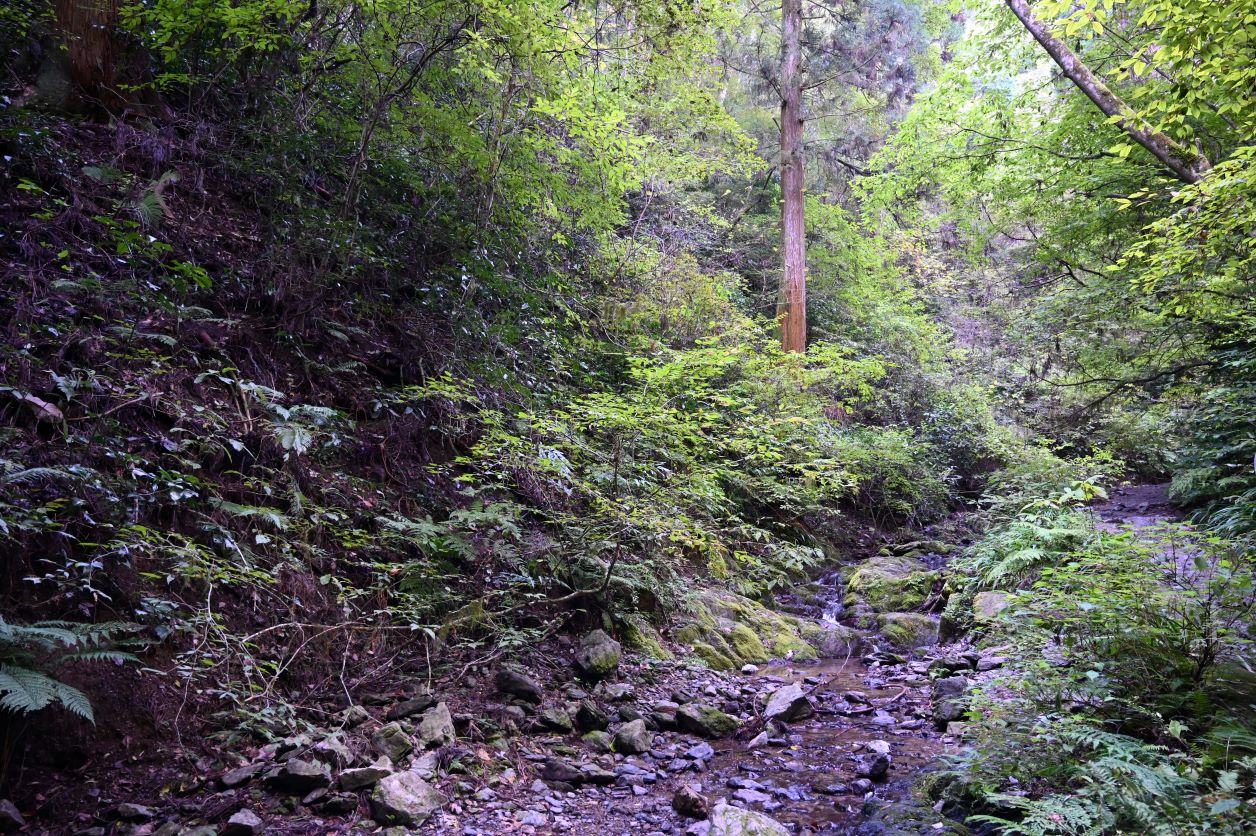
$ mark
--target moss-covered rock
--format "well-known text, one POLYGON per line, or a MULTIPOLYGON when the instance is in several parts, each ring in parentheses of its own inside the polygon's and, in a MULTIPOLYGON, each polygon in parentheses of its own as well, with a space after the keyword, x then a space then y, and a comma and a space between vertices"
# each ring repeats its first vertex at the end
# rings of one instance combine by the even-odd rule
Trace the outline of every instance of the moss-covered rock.
POLYGON ((696 655, 712 668, 720 670, 733 670, 749 663, 761 663, 773 658, 816 659, 816 648, 804 636, 804 632, 818 637, 821 628, 811 622, 771 611, 758 602, 724 590, 706 589, 698 592, 689 602, 690 620, 673 633, 675 640, 692 646, 696 655))
POLYGON ((940 575, 915 557, 881 554, 868 559, 852 573, 847 583, 846 606, 853 606, 863 602, 878 612, 903 612, 918 608, 927 600, 940 575))
POLYGON ((937 624, 931 617, 920 613, 887 613, 880 616, 880 632, 891 644, 900 649, 911 649, 933 644, 937 637, 937 624))
POLYGON ((978 592, 974 597, 972 606, 974 623, 978 625, 987 624, 995 620, 999 615, 1010 603, 1010 595, 1004 592, 994 591, 978 592))
POLYGON ((672 653, 663 645, 662 638, 658 632, 650 623, 640 616, 631 616, 624 620, 620 632, 620 636, 625 647, 643 654, 655 659, 664 660, 670 660, 674 658, 672 653))

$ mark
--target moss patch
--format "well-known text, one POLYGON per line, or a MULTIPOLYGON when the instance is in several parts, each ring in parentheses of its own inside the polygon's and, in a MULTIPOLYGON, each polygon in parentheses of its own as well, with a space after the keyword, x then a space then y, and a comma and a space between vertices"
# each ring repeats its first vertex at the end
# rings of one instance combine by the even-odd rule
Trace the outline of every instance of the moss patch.
POLYGON ((690 620, 674 633, 676 640, 693 646, 695 654, 713 668, 721 670, 734 669, 748 663, 761 663, 773 658, 816 659, 816 648, 804 636, 805 632, 817 633, 819 627, 801 619, 773 612, 757 602, 724 590, 707 589, 696 592, 689 604, 690 620))
POLYGON ((664 660, 670 660, 674 658, 672 653, 663 645, 661 635, 645 619, 639 616, 629 616, 624 622, 620 630, 620 637, 626 647, 655 659, 664 660))
POLYGON ((862 602, 879 612, 903 612, 918 608, 926 601, 940 576, 938 571, 929 569, 924 563, 911 556, 877 555, 864 562, 850 577, 847 583, 846 605, 852 607, 862 602))
POLYGON ((912 649, 935 643, 937 636, 937 624, 928 616, 918 613, 887 613, 880 616, 880 630, 883 636, 896 647, 902 649, 912 649))

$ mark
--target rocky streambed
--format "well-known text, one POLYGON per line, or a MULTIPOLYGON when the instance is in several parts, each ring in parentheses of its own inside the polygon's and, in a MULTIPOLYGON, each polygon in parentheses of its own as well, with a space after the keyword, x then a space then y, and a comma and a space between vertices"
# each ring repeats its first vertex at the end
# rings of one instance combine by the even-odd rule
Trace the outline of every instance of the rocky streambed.
MULTIPOLYGON (((200 761, 196 775, 174 772, 160 789, 140 795, 124 783, 107 786, 70 821, 41 832, 175 836, 342 833, 495 834, 842 834, 966 833, 964 826, 913 793, 913 785, 940 757, 961 747, 964 693, 1002 664, 996 654, 936 644, 941 556, 912 544, 884 549, 852 573, 822 577, 792 603, 793 614, 774 612, 738 596, 713 590, 697 593, 690 622, 678 625, 666 640, 641 623, 616 630, 629 648, 597 629, 576 640, 557 639, 527 655, 467 667, 436 680, 417 679, 386 693, 362 694, 346 709, 342 695, 330 695, 320 720, 269 746, 200 761)), ((53 806, 73 791, 60 784, 42 797, 53 806)))

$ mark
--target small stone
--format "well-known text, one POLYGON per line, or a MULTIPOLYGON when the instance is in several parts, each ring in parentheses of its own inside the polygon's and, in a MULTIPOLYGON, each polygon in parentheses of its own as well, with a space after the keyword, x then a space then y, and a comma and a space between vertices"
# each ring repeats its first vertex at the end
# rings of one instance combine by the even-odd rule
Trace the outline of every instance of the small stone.
POLYGON ((516 815, 517 821, 522 825, 537 827, 543 826, 547 824, 548 818, 544 813, 533 810, 521 810, 516 815))
POLYGON ((594 630, 580 640, 573 663, 579 676, 587 682, 597 682, 607 677, 617 669, 622 656, 622 647, 602 630, 594 630))
POLYGON ((710 813, 710 801, 704 796, 692 785, 684 785, 674 794, 671 803, 672 808, 679 814, 686 817, 696 819, 705 819, 710 813))
POLYGON ((575 726, 582 731, 603 730, 608 728, 610 721, 610 716, 598 706, 587 699, 580 703, 575 716, 575 726))
POLYGON ((116 813, 119 819, 130 822, 139 822, 151 820, 154 816, 153 810, 145 806, 133 803, 122 803, 117 806, 116 813))
POLYGON ((360 725, 370 719, 370 715, 362 705, 352 705, 340 712, 337 717, 341 724, 347 728, 352 728, 360 725))
POLYGON ((711 759, 714 755, 714 751, 711 745, 706 742, 701 742, 685 751, 685 755, 688 759, 699 761, 705 761, 711 759))
POLYGON ((647 730, 644 720, 635 720, 621 726, 614 736, 614 748, 616 752, 628 755, 639 755, 649 751, 653 743, 654 735, 647 730))
POLYGON ((747 743, 747 748, 753 750, 769 745, 770 739, 769 733, 765 731, 758 734, 747 743))
POLYGON ((498 691, 538 705, 542 700, 542 689, 537 680, 526 674, 512 669, 502 668, 495 675, 495 685, 498 691))
POLYGON ((606 697, 612 701, 621 701, 633 698, 634 694, 634 689, 630 684, 624 683, 614 683, 605 685, 604 692, 606 697))
POLYGON ((762 804, 772 800, 770 796, 758 790, 746 788, 737 790, 733 794, 733 798, 744 803, 751 804, 762 804))
POLYGON ((387 757, 394 763, 398 763, 415 748, 413 742, 397 722, 392 722, 380 727, 371 737, 372 744, 376 752, 387 757))
POLYGON ((242 809, 233 814, 228 820, 226 825, 219 836, 257 836, 265 831, 262 820, 249 809, 242 809))
POLYGON ((338 779, 340 788, 347 792, 354 792, 374 785, 394 771, 392 762, 385 756, 381 756, 376 762, 369 766, 342 771, 338 779))
POLYGON ((24 818, 13 803, 6 799, 0 801, 0 832, 12 832, 20 829, 26 826, 24 818))
POLYGON ((976 664, 976 669, 979 673, 997 669, 1004 666, 1007 661, 1005 657, 997 656, 981 657, 976 664))
POLYGON ((582 736, 582 740, 589 744, 598 751, 605 752, 609 752, 613 751, 613 739, 609 733, 599 730, 593 730, 582 736))
POLYGON ((881 781, 886 777, 890 764, 888 756, 880 754, 858 758, 856 762, 856 776, 863 778, 867 778, 873 781, 881 781))
POLYGON ((281 769, 267 777, 266 782, 270 787, 295 795, 304 795, 316 789, 330 786, 331 782, 330 770, 323 764, 291 757, 281 769))
POLYGON ((417 727, 415 735, 420 748, 430 748, 449 745, 455 742, 456 734, 451 714, 446 703, 440 702, 423 714, 417 727))
POLYGON ((251 780, 265 768, 265 764, 259 763, 254 763, 231 770, 225 773, 220 777, 219 782, 224 788, 234 788, 245 784, 251 780))
POLYGON ((575 785, 583 782, 583 775, 580 769, 568 761, 557 758, 550 758, 545 761, 541 774, 541 778, 546 781, 560 782, 575 785))
POLYGON ((430 693, 423 693, 417 696, 394 705, 386 714, 386 719, 390 721, 400 719, 418 714, 426 710, 436 704, 436 697, 430 693))
POLYGON ((934 694, 935 698, 948 697, 957 697, 962 695, 967 689, 969 685, 969 681, 964 677, 957 676, 937 680, 934 684, 934 694))
POLYGON ((350 813, 357 809, 359 801, 358 796, 354 793, 342 793, 329 794, 319 805, 319 810, 324 813, 332 815, 350 813))
POLYGON ((741 666, 740 672, 744 674, 754 674, 759 671, 759 667, 753 663, 749 663, 741 666))
POLYGON ((569 733, 573 731, 573 722, 567 711, 561 708, 553 707, 540 711, 536 718, 543 729, 564 733, 569 733))

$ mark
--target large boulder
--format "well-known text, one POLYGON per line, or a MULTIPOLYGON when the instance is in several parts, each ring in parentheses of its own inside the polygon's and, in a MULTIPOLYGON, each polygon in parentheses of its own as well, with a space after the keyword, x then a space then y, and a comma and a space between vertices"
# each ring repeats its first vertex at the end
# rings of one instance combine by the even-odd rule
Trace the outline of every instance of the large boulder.
POLYGON ((495 683, 497 691, 538 705, 542 700, 542 688, 536 679, 520 671, 504 668, 497 671, 495 678, 495 683))
POLYGON ((412 771, 393 773, 382 779, 376 786, 370 797, 371 817, 381 824, 415 827, 421 824, 446 803, 447 799, 431 784, 412 771))
POLYGON ((697 592, 690 606, 690 620, 674 633, 675 640, 692 646, 694 654, 714 670, 736 670, 747 664, 759 664, 776 657, 800 660, 818 658, 814 647, 804 633, 818 634, 822 631, 814 623, 771 611, 756 601, 722 590, 707 589, 697 592))
POLYGON ((878 618, 881 633, 896 649, 907 650, 934 644, 938 639, 938 626, 934 619, 927 615, 919 613, 893 612, 882 614, 878 618))
POLYGON ((847 582, 846 606, 851 607, 863 603, 880 613, 913 611, 922 606, 928 598, 940 576, 938 571, 929 569, 927 565, 914 557, 891 555, 877 555, 865 561, 852 573, 847 582))
POLYGON ((731 806, 724 803, 717 803, 711 812, 706 832, 707 836, 789 836, 790 830, 779 822, 764 814, 731 806))
POLYGON ((764 711, 764 717, 768 720, 778 720, 782 722, 793 722, 807 718, 814 714, 814 708, 811 701, 800 684, 794 683, 782 687, 773 692, 769 698, 764 711))
POLYGON ((583 680, 590 682, 598 682, 611 674, 618 668, 622 655, 621 645, 600 629, 586 634, 579 642, 573 661, 576 671, 583 680))
POLYGON ((676 713, 676 722, 681 731, 713 739, 729 737, 737 730, 739 724, 737 719, 711 706, 695 703, 689 703, 680 707, 676 713))

